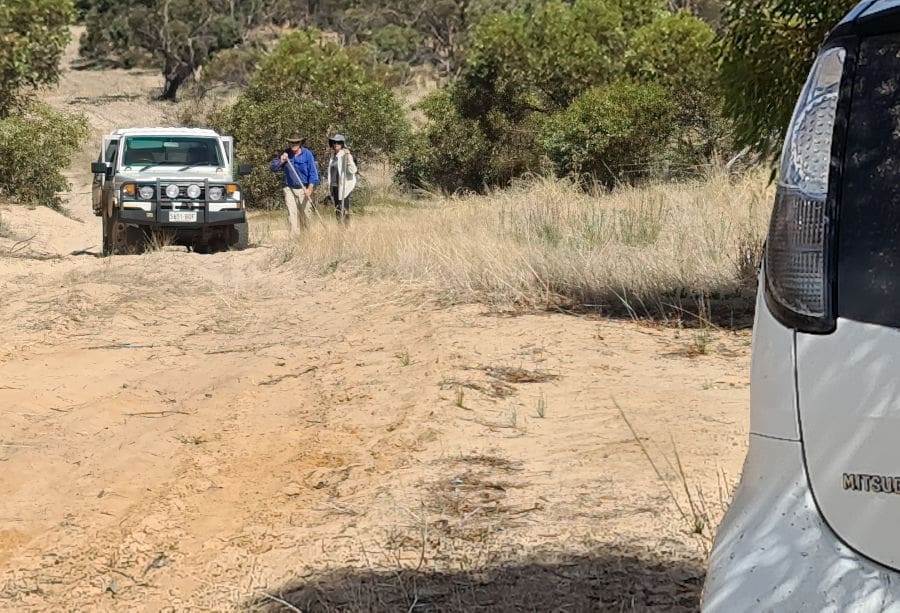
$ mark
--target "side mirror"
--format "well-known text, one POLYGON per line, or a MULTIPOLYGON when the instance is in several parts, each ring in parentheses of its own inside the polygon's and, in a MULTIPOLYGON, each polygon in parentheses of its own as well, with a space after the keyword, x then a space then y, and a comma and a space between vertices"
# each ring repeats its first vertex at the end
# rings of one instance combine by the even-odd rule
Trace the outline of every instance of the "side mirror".
POLYGON ((252 166, 248 164, 242 164, 238 166, 238 176, 247 176, 252 174, 252 166))
POLYGON ((91 165, 91 172, 94 174, 106 174, 110 168, 109 164, 105 162, 93 162, 91 165))

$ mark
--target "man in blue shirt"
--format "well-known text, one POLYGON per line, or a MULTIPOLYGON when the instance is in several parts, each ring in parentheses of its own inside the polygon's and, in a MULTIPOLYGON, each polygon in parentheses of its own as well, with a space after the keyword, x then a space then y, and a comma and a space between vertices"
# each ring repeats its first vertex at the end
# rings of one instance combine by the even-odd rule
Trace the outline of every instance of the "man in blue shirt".
POLYGON ((284 196, 291 227, 291 236, 299 235, 300 223, 298 212, 298 204, 304 214, 303 222, 305 226, 312 218, 313 212, 313 204, 312 197, 316 187, 320 182, 315 158, 312 152, 305 147, 305 139, 295 134, 287 140, 289 148, 278 157, 274 159, 270 165, 271 172, 284 172, 284 196))

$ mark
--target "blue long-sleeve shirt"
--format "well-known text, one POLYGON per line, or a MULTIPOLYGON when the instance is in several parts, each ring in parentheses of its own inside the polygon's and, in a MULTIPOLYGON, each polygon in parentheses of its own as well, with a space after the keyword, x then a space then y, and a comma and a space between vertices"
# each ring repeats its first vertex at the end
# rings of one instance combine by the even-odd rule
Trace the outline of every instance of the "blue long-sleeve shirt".
POLYGON ((311 184, 314 185, 319 185, 320 181, 315 158, 312 152, 304 146, 296 156, 292 151, 286 151, 290 158, 285 164, 281 162, 280 156, 275 158, 270 165, 270 170, 274 172, 283 172, 285 185, 292 188, 301 188, 311 184), (291 172, 287 165, 290 164, 296 172, 291 172))

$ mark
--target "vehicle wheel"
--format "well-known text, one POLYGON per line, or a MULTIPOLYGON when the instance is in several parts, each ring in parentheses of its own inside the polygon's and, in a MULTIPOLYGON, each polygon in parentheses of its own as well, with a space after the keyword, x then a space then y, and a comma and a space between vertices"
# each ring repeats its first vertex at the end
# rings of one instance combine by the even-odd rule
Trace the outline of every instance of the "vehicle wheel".
POLYGON ((128 245, 128 254, 141 254, 146 252, 150 245, 150 239, 143 229, 139 227, 128 226, 126 232, 126 238, 128 245))
POLYGON ((219 235, 210 238, 208 242, 209 253, 216 253, 223 252, 228 250, 228 242, 225 236, 219 235))
POLYGON ((229 230, 229 249, 235 251, 241 251, 247 249, 249 245, 249 228, 248 223, 244 222, 245 223, 236 224, 229 230))
POLYGON ((130 227, 120 220, 118 212, 114 211, 107 223, 107 244, 106 246, 108 255, 125 255, 138 254, 143 252, 146 246, 146 238, 143 233, 139 228, 130 227))
POLYGON ((192 245, 192 252, 199 254, 211 254, 210 244, 206 241, 196 240, 192 245))
POLYGON ((102 255, 107 256, 111 255, 109 247, 109 235, 108 220, 105 211, 102 215, 102 255))

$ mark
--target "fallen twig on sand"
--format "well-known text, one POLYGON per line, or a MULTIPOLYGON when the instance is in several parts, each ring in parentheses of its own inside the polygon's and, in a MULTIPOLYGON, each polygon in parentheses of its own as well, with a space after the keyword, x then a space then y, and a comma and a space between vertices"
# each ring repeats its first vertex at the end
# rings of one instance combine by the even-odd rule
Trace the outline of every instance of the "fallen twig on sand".
POLYGON ((245 346, 233 348, 216 350, 204 352, 204 355, 213 355, 235 353, 246 353, 268 348, 282 344, 283 343, 266 343, 257 345, 245 346))
POLYGON ((143 345, 128 343, 112 343, 114 344, 95 346, 87 347, 86 350, 111 349, 142 349, 155 348, 157 345, 143 345))
POLYGON ((265 592, 259 592, 261 596, 266 599, 282 605, 291 611, 298 613, 302 613, 302 611, 288 602, 282 599, 272 595, 265 592))
POLYGON ((192 413, 178 410, 167 410, 165 411, 142 412, 130 413, 125 413, 124 415, 131 417, 158 418, 165 417, 176 414, 185 415, 189 415, 192 413))
POLYGON ((305 374, 313 371, 317 369, 317 366, 312 366, 298 373, 291 373, 283 375, 278 376, 268 380, 258 383, 259 386, 269 386, 274 385, 278 383, 287 379, 294 378, 298 378, 305 374))

